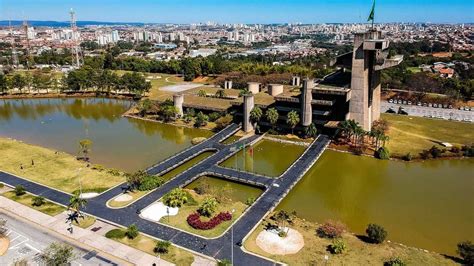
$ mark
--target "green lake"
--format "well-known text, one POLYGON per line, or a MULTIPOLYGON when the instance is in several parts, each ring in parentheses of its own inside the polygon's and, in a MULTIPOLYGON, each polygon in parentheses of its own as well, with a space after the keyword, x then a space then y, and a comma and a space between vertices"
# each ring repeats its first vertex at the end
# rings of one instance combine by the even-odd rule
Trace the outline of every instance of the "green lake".
MULTIPOLYGON (((342 220, 354 233, 363 233, 367 223, 377 223, 383 225, 389 233, 389 240, 442 253, 454 254, 456 242, 474 239, 474 160, 449 160, 409 163, 379 160, 331 151, 327 151, 277 208, 298 212, 299 217, 318 222, 333 219, 342 220)), ((176 153, 191 145, 191 138, 202 136, 207 137, 213 134, 209 131, 174 126, 120 117, 133 102, 128 101, 104 99, 67 99, 0 100, 0 136, 13 138, 74 154, 78 152, 78 141, 87 137, 93 141, 91 162, 127 171, 143 169, 176 153)), ((221 164, 226 167, 242 169, 272 176, 278 176, 303 152, 304 147, 263 140, 251 149, 247 148, 221 164)), ((243 195, 242 200, 253 193, 260 193, 257 189, 238 184, 231 183, 233 193, 243 195)), ((165 179, 186 168, 211 154, 204 153, 184 166, 165 175, 165 179)), ((213 178, 200 178, 197 182, 204 180, 215 186, 222 186, 229 182, 213 178)))

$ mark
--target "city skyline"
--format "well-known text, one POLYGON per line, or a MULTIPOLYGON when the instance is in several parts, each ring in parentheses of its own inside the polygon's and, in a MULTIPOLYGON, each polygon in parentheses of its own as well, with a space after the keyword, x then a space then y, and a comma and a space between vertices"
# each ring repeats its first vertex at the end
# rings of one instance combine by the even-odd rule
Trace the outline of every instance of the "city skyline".
MULTIPOLYGON (((128 22, 159 23, 194 23, 210 21, 222 23, 366 23, 373 1, 318 1, 298 0, 294 1, 284 0, 278 0, 272 1, 264 0, 256 2, 247 0, 219 2, 215 0, 194 1, 188 0, 181 0, 172 2, 143 0, 135 1, 124 1, 106 0, 98 2, 87 0, 80 3, 70 0, 63 1, 55 0, 45 0, 37 1, 27 0, 23 1, 1 0, 0 5, 0 20, 27 20, 68 21, 68 10, 73 7, 77 11, 79 21, 128 22)), ((398 22, 464 23, 472 23, 474 19, 474 5, 472 1, 456 0, 449 3, 437 0, 433 1, 420 0, 416 1, 401 0, 397 1, 390 0, 382 1, 378 0, 376 6, 375 23, 398 22)))

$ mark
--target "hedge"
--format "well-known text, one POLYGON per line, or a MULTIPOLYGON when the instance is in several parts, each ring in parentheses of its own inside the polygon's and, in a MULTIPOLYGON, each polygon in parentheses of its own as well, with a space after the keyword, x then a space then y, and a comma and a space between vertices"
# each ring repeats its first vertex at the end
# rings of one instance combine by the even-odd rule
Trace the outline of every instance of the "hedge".
POLYGON ((217 215, 212 218, 208 221, 204 222, 200 220, 201 215, 198 212, 190 214, 187 218, 187 221, 190 226, 196 229, 203 230, 209 230, 214 228, 224 221, 228 221, 232 219, 232 215, 228 212, 221 212, 217 215))

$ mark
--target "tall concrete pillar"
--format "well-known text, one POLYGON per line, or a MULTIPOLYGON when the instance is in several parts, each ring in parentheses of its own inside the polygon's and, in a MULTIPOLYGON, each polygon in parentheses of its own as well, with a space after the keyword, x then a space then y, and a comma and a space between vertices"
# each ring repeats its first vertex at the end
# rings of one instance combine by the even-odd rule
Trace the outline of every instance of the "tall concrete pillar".
POLYGON ((232 86, 233 84, 231 80, 226 80, 224 83, 224 89, 232 89, 232 86))
POLYGON ((354 120, 359 123, 362 128, 367 131, 371 129, 372 122, 380 117, 380 71, 374 67, 378 64, 377 55, 388 48, 388 41, 382 40, 380 31, 371 30, 365 33, 357 33, 354 37, 354 47, 352 59, 351 95, 349 111, 349 118, 354 120))
POLYGON ((248 82, 248 91, 254 94, 258 94, 260 91, 260 83, 256 82, 248 82))
POLYGON ((249 132, 254 130, 253 126, 250 119, 250 113, 254 107, 254 95, 252 94, 246 94, 245 96, 244 94, 243 113, 243 131, 245 132, 249 132))
POLYGON ((300 81, 300 77, 298 76, 293 76, 292 79, 292 86, 299 86, 301 85, 300 81))
POLYGON ((303 85, 300 102, 301 106, 301 124, 304 126, 309 126, 312 122, 312 91, 315 86, 314 81, 313 79, 309 79, 307 78, 303 80, 303 85))
POLYGON ((176 109, 179 117, 183 116, 184 112, 183 111, 184 95, 182 94, 174 94, 173 96, 173 100, 174 106, 176 109))

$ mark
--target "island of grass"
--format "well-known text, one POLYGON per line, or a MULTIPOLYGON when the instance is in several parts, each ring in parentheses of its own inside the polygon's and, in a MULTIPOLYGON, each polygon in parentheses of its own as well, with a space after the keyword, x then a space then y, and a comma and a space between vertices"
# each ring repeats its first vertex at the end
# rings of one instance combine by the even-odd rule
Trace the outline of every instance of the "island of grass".
MULTIPOLYGON (((152 191, 156 187, 144 187, 140 188, 139 184, 129 184, 131 189, 113 198, 112 200, 108 201, 107 205, 112 208, 119 208, 124 207, 132 203, 138 199, 152 191)), ((202 153, 201 153, 190 160, 167 172, 160 176, 150 176, 146 178, 160 179, 160 184, 163 182, 166 182, 173 178, 177 175, 188 169, 208 157, 215 153, 211 151, 207 151, 202 153)), ((135 173, 132 175, 142 175, 141 171, 135 173)))
POLYGON ((194 257, 192 253, 183 249, 177 247, 173 245, 171 245, 167 248, 167 252, 160 252, 159 254, 155 248, 156 248, 158 241, 140 233, 136 233, 138 235, 132 238, 126 235, 127 229, 113 229, 105 234, 106 237, 112 239, 121 243, 155 256, 160 255, 160 258, 173 263, 177 265, 190 265, 194 262, 194 257))
MULTIPOLYGON (((246 239, 244 243, 244 248, 248 251, 290 265, 385 265, 386 262, 400 260, 406 264, 387 264, 390 265, 458 265, 454 261, 440 254, 435 253, 386 241, 380 244, 367 243, 363 241, 364 237, 354 235, 343 230, 339 236, 332 238, 323 237, 317 234, 317 230, 322 225, 306 221, 293 215, 288 216, 284 215, 285 219, 278 221, 278 213, 274 213, 263 220, 256 228, 246 239), (286 229, 281 230, 281 234, 274 236, 271 240, 278 238, 282 238, 281 243, 285 243, 285 233, 289 228, 298 232, 303 236, 304 242, 304 246, 298 252, 291 254, 277 255, 266 252, 262 249, 261 245, 265 245, 260 239, 256 241, 260 234, 272 228, 276 228, 278 224, 286 229)), ((330 226, 330 232, 336 231, 337 226, 330 226)), ((266 243, 271 247, 273 243, 266 243)))
POLYGON ((9 191, 2 194, 1 195, 9 199, 17 202, 31 208, 51 216, 55 216, 67 210, 66 209, 66 208, 44 199, 41 200, 43 201, 39 204, 34 204, 34 202, 35 196, 31 194, 27 193, 21 194, 22 195, 18 195, 13 191, 9 191))
POLYGON ((180 204, 174 204, 169 201, 166 196, 161 200, 165 204, 171 207, 180 208, 175 215, 164 215, 158 222, 198 235, 208 238, 213 238, 218 237, 226 231, 234 221, 238 219, 243 213, 258 197, 263 191, 257 188, 212 177, 203 176, 187 186, 182 190, 185 200, 180 204), (201 223, 197 225, 189 220, 197 215, 201 223), (204 223, 204 227, 212 223, 208 229, 201 228, 204 223))
POLYGON ((64 153, 6 138, 0 138, 0 149, 2 156, 0 156, 0 170, 4 171, 65 192, 72 193, 78 189, 81 182, 83 191, 94 192, 102 192, 125 181, 124 175, 118 173, 105 170, 97 170, 87 166, 86 162, 80 161, 70 154, 64 153))
POLYGON ((446 142, 456 146, 471 145, 473 141, 472 134, 474 131, 474 123, 469 123, 452 121, 400 115, 390 114, 382 114, 380 118, 387 120, 389 124, 389 129, 388 133, 389 139, 387 146, 393 156, 400 157, 404 156, 410 153, 416 159, 423 150, 427 150, 434 146, 441 148, 445 148, 440 144, 446 142))

